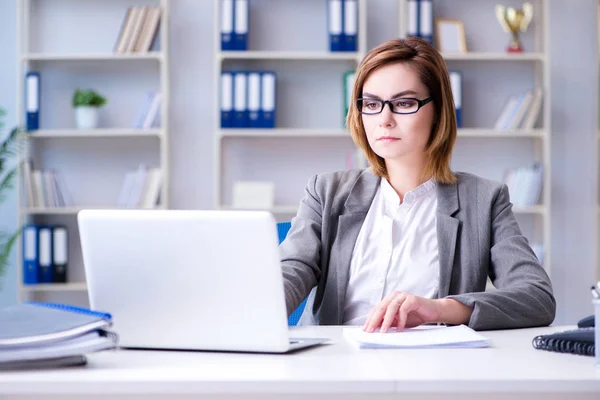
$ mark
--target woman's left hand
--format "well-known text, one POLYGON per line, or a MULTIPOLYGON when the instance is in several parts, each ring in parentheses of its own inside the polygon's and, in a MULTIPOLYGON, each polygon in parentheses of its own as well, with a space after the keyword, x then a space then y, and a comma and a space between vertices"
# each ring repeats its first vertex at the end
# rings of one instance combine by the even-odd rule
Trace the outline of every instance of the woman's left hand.
POLYGON ((436 299, 430 299, 413 295, 405 292, 394 292, 379 302, 379 303, 369 314, 362 330, 368 332, 373 332, 376 328, 381 327, 380 331, 385 332, 392 326, 396 326, 398 331, 407 328, 418 326, 424 323, 435 322, 440 322, 442 311, 442 305, 440 300, 436 299))

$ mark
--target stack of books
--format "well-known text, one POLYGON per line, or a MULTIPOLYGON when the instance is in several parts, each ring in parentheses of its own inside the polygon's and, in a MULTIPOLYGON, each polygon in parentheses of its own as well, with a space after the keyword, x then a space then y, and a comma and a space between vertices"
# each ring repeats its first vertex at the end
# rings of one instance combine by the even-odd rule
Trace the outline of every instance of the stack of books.
POLYGON ((540 113, 542 100, 542 90, 538 87, 537 89, 514 95, 509 97, 496 122, 494 128, 499 130, 528 129, 533 129, 540 113))
POLYGON ((146 208, 151 209, 157 204, 159 200, 162 181, 162 173, 160 169, 156 168, 152 168, 148 169, 145 165, 141 164, 136 170, 127 172, 122 185, 118 200, 118 206, 124 208, 146 208))
POLYGON ((53 169, 47 170, 37 170, 33 169, 33 164, 31 160, 23 162, 22 168, 23 192, 24 206, 32 208, 59 207, 64 207, 73 206, 73 199, 68 189, 61 173, 53 169))
POLYGON ((121 29, 114 48, 115 53, 141 53, 150 51, 157 36, 162 11, 160 7, 130 7, 127 11, 122 24, 121 29))

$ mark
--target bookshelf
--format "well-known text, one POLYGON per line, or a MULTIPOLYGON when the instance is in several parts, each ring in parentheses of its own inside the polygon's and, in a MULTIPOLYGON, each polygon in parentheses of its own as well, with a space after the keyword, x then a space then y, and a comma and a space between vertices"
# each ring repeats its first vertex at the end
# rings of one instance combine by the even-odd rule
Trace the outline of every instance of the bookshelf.
MULTIPOLYGON (((530 165, 534 162, 540 162, 543 168, 543 181, 538 204, 527 206, 514 206, 513 210, 524 234, 532 245, 543 246, 543 267, 550 274, 551 212, 551 123, 550 106, 551 102, 549 56, 549 0, 533 0, 534 17, 527 31, 520 35, 525 49, 523 53, 510 54, 504 51, 510 35, 502 30, 494 12, 495 2, 486 0, 475 3, 464 0, 441 1, 433 0, 433 18, 451 18, 461 20, 464 25, 468 51, 464 53, 442 53, 449 69, 462 72, 463 129, 459 129, 457 142, 452 163, 454 169, 467 171, 502 182, 506 169, 530 165), (486 128, 493 125, 509 95, 536 87, 542 88, 543 96, 541 111, 533 129, 519 129, 501 130, 486 128)), ((400 36, 405 37, 408 24, 408 0, 398 0, 400 36)), ((511 1, 504 5, 518 8, 523 4, 511 1)))
POLYGON ((87 289, 77 223, 77 212, 90 208, 118 208, 118 198, 126 173, 142 164, 150 168, 159 168, 162 173, 157 208, 169 208, 169 28, 170 0, 140 0, 133 3, 120 0, 107 1, 97 0, 88 1, 60 0, 49 2, 30 0, 17 0, 17 33, 18 69, 17 94, 19 125, 26 127, 24 82, 27 71, 37 71, 40 75, 40 128, 26 133, 27 141, 20 158, 31 160, 35 169, 55 169, 60 172, 73 199, 73 205, 61 207, 32 205, 27 203, 22 170, 19 182, 19 224, 55 225, 66 226, 68 233, 67 283, 50 283, 24 284, 23 263, 23 240, 19 241, 17 256, 17 301, 52 301, 88 306, 87 289), (148 51, 130 52, 117 52, 115 48, 129 8, 134 7, 161 7, 160 22, 154 44, 148 51), (73 90, 79 88, 93 88, 106 97, 109 103, 100 110, 100 125, 94 129, 76 129, 71 102, 73 90), (157 111, 157 123, 148 128, 135 128, 137 121, 149 91, 161 92, 162 100, 157 111))
MULTIPOLYGON (((354 150, 349 133, 345 130, 343 108, 343 73, 355 69, 367 52, 367 0, 358 0, 357 52, 330 52, 327 22, 327 2, 318 0, 305 2, 253 0, 249 12, 248 51, 221 51, 221 23, 217 22, 214 27, 215 47, 215 98, 220 99, 220 80, 222 71, 275 71, 277 78, 276 98, 277 104, 275 128, 266 129, 246 128, 222 128, 220 122, 220 103, 216 103, 214 111, 214 208, 219 209, 232 209, 232 187, 235 180, 264 180, 275 182, 275 205, 270 209, 280 221, 288 220, 294 215, 304 187, 311 175, 329 170, 344 169, 344 154, 340 155, 340 145, 347 153, 354 150), (299 157, 308 156, 316 163, 305 165, 302 170, 289 171, 285 167, 286 153, 293 152, 299 157), (326 108, 316 113, 305 106, 296 106, 295 102, 311 99, 314 104, 327 104, 326 108), (247 155, 264 154, 263 162, 250 162, 258 168, 240 167, 247 155), (286 180, 297 182, 297 187, 292 194, 277 185, 286 180), (327 161, 325 157, 316 154, 329 152, 337 155, 337 159, 327 161), (279 163, 284 168, 277 170, 272 167, 279 163), (236 166, 235 159, 241 160, 236 166)), ((222 21, 222 0, 213 0, 216 21, 222 21)))

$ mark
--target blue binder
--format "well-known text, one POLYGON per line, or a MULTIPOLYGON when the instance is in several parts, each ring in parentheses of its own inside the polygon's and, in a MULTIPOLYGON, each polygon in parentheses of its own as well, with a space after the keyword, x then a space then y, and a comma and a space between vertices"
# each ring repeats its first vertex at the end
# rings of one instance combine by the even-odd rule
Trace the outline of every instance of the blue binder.
POLYGON ((34 284, 38 283, 38 227, 35 225, 28 225, 23 228, 22 236, 23 244, 22 248, 23 266, 23 284, 34 284))
POLYGON ((336 52, 343 51, 344 46, 343 39, 343 5, 342 0, 328 0, 328 22, 329 42, 330 52, 336 52))
POLYGON ((249 19, 249 9, 248 0, 234 0, 234 50, 243 51, 248 50, 248 41, 249 19))
POLYGON ((261 108, 261 72, 250 72, 248 75, 248 81, 247 85, 248 89, 248 104, 247 102, 248 110, 248 127, 253 128, 260 128, 262 124, 260 112, 261 108))
POLYGON ((358 0, 343 0, 343 5, 342 7, 344 19, 343 24, 343 50, 349 52, 356 52, 357 50, 358 15, 358 0))
POLYGON ((230 128, 234 126, 233 119, 234 121, 233 112, 233 74, 230 72, 222 72, 221 77, 221 103, 220 107, 221 115, 221 128, 230 128))
POLYGON ((53 283, 53 275, 52 232, 52 228, 49 226, 40 226, 38 232, 38 261, 39 265, 38 274, 38 283, 53 283))
POLYGON ((234 111, 234 121, 233 126, 236 128, 244 128, 248 126, 247 89, 247 72, 235 72, 233 75, 234 91, 233 89, 234 101, 233 105, 234 111))
POLYGON ((432 0, 419 0, 419 19, 418 28, 419 36, 426 41, 431 44, 433 43, 433 9, 432 0))
POLYGON ((419 30, 419 13, 420 5, 419 0, 407 0, 407 15, 408 13, 407 20, 407 26, 406 37, 420 37, 419 30))
POLYGON ((456 118, 457 128, 462 128, 462 74, 458 71, 449 71, 451 87, 452 91, 455 108, 456 114, 456 118))
POLYGON ((234 35, 233 31, 234 21, 234 0, 221 0, 221 50, 225 51, 234 50, 234 35))
POLYGON ((25 89, 26 111, 26 130, 31 131, 39 129, 40 87, 40 74, 37 72, 27 72, 25 79, 25 89))
POLYGON ((260 119, 260 125, 265 128, 275 128, 276 106, 276 73, 271 71, 266 71, 261 74, 261 103, 259 121, 260 119))

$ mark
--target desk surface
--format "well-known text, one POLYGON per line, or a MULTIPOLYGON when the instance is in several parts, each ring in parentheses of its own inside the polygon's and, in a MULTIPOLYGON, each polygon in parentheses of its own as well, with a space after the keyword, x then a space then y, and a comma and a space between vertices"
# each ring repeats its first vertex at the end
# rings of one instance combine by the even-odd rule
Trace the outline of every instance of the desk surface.
POLYGON ((167 393, 171 394, 300 393, 369 393, 373 394, 412 393, 600 393, 600 366, 595 366, 595 358, 536 350, 531 346, 532 338, 538 334, 564 330, 573 327, 560 327, 484 332, 492 341, 492 347, 471 349, 443 349, 361 350, 342 337, 342 327, 302 327, 292 329, 291 335, 298 337, 331 337, 330 344, 289 354, 279 355, 160 351, 133 351, 122 350, 88 355, 89 363, 86 367, 57 370, 10 372, 0 373, 0 395, 72 394, 167 393))

